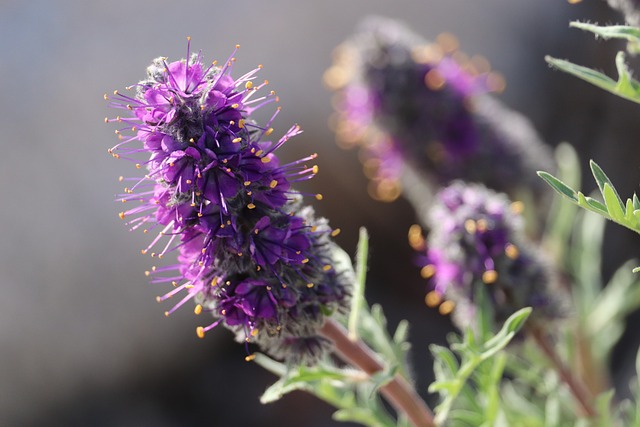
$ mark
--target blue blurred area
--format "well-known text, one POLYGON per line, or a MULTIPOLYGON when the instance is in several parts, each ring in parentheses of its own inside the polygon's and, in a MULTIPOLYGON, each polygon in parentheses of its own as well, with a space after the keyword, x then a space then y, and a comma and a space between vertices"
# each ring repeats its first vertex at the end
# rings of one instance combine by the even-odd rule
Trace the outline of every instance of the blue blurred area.
MULTIPOLYGON (((222 329, 199 341, 194 328, 202 323, 187 307, 166 320, 154 297, 164 291, 149 285, 143 273, 152 263, 138 252, 147 242, 142 234, 126 232, 112 198, 121 189, 116 177, 132 173, 132 164, 113 160, 105 151, 116 142, 112 127, 101 123, 110 113, 101 95, 140 80, 150 60, 161 55, 177 60, 186 54, 186 36, 209 59, 226 59, 236 43, 241 44, 236 69, 238 74, 264 63, 262 75, 280 95, 283 108, 275 127, 280 133, 296 122, 306 130, 280 152, 288 160, 318 151, 321 174, 305 187, 326 196, 316 209, 343 230, 338 242, 353 253, 359 225, 369 227, 373 253, 368 294, 372 300, 383 301, 393 324, 403 317, 412 320, 416 367, 423 377, 419 386, 425 391, 431 374, 426 346, 427 341, 443 342, 450 322, 423 306, 424 287, 411 260, 405 233, 415 217, 406 203, 383 204, 369 200, 356 153, 337 149, 327 124, 331 111, 331 94, 322 86, 322 74, 331 62, 331 52, 366 14, 379 14, 403 20, 428 39, 446 30, 457 35, 465 52, 484 55, 507 79, 508 87, 501 100, 532 118, 545 140, 554 145, 565 139, 581 147, 584 158, 596 158, 625 194, 631 193, 640 179, 637 169, 615 167, 630 158, 638 159, 636 107, 549 69, 542 59, 547 53, 611 71, 616 44, 595 42, 591 36, 567 29, 569 20, 577 18, 603 22, 621 21, 603 2, 589 1, 573 6, 557 0, 531 2, 450 0, 414 1, 354 0, 296 1, 104 1, 100 2, 0 0, 0 225, 2 232, 0 247, 0 426, 141 426, 230 425, 331 426, 329 408, 307 396, 297 393, 272 406, 260 406, 257 398, 273 378, 244 360, 244 348, 232 342, 231 335, 222 329)), ((626 259, 633 236, 612 229, 614 242, 606 255, 609 269, 626 259)), ((634 348, 617 352, 621 367, 634 348)))

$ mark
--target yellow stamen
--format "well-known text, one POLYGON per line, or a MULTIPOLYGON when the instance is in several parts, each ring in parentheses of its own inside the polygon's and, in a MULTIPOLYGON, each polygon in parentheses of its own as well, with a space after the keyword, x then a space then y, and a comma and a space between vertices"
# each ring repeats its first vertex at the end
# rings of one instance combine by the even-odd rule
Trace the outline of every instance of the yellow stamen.
POLYGON ((439 293, 434 290, 426 294, 425 298, 425 302, 428 307, 433 308, 439 305, 441 301, 441 297, 439 293))
POLYGON ((430 278, 435 274, 436 270, 435 266, 431 264, 424 266, 420 271, 421 278, 428 279, 430 278))
POLYGON ((518 249, 515 245, 511 244, 507 244, 505 248, 505 253, 509 259, 514 259, 518 258, 519 254, 519 250, 518 249))
POLYGON ((413 224, 410 228, 408 232, 408 236, 409 244, 414 250, 420 250, 424 249, 425 240, 423 235, 421 225, 413 224))
POLYGON ((476 232, 477 228, 476 222, 472 219, 467 219, 464 223, 465 230, 470 234, 474 234, 476 232))
POLYGON ((455 303, 452 301, 444 301, 439 307, 439 311, 441 315, 447 315, 451 313, 455 307, 455 303))
POLYGON ((497 279, 498 277, 498 273, 494 270, 488 270, 483 273, 482 277, 482 281, 486 284, 490 284, 494 283, 497 279))

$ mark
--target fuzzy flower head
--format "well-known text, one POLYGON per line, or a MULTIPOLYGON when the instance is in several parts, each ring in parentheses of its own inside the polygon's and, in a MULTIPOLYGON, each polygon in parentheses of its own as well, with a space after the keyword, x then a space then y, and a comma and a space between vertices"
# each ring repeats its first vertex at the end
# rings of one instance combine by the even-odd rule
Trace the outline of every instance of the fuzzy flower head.
POLYGON ((428 306, 439 307, 440 313, 447 314, 453 311, 455 323, 462 329, 473 323, 475 308, 474 303, 479 285, 485 287, 493 310, 496 324, 501 324, 515 311, 528 306, 534 308, 532 320, 548 320, 560 317, 560 307, 561 293, 551 294, 552 277, 541 255, 527 242, 523 232, 523 219, 520 214, 522 207, 521 203, 510 203, 506 196, 496 193, 480 185, 456 182, 439 192, 436 203, 429 214, 429 226, 431 230, 425 242, 419 226, 412 227, 409 234, 410 244, 422 253, 419 259, 422 277, 428 280, 430 290, 425 299, 428 306))
POLYGON ((400 194, 403 169, 407 164, 439 185, 458 179, 480 182, 500 191, 511 190, 520 185, 544 187, 536 182, 535 170, 551 166, 548 153, 528 122, 517 114, 507 110, 486 94, 504 90, 504 78, 491 70, 487 60, 479 56, 470 58, 458 50, 458 42, 452 35, 443 34, 430 44, 398 22, 380 18, 370 18, 363 23, 358 32, 338 48, 334 65, 324 74, 327 85, 336 90, 337 113, 334 122, 338 142, 343 146, 362 145, 365 172, 372 181, 371 195, 382 200, 392 200, 400 194))
POLYGON ((170 62, 165 58, 158 58, 148 67, 146 79, 128 88, 128 93, 115 92, 109 106, 125 111, 122 115, 105 121, 123 125, 116 133, 121 141, 108 151, 115 157, 132 160, 138 169, 145 170, 143 176, 120 179, 130 184, 117 199, 129 207, 119 215, 132 228, 156 235, 142 252, 161 259, 170 252, 177 253, 177 264, 153 267, 148 273, 154 283, 171 283, 175 288, 157 299, 161 301, 180 295, 179 301, 165 314, 169 314, 189 300, 197 300, 196 315, 208 310, 216 320, 196 330, 199 337, 220 323, 234 331, 239 341, 259 343, 263 350, 283 359, 309 362, 320 356, 327 343, 317 333, 325 314, 342 310, 349 295, 350 270, 335 268, 333 237, 340 231, 331 229, 324 220, 315 218, 312 208, 302 206, 302 196, 291 187, 293 183, 313 178, 318 166, 308 164, 316 155, 282 165, 274 152, 290 138, 302 132, 296 124, 277 140, 270 139, 273 129, 271 125, 279 111, 279 106, 265 125, 252 120, 253 111, 279 100, 273 91, 260 96, 268 81, 258 82, 256 75, 261 66, 237 78, 230 76, 235 60, 233 56, 222 64, 205 64, 201 53, 191 54, 189 47, 186 59, 170 62))

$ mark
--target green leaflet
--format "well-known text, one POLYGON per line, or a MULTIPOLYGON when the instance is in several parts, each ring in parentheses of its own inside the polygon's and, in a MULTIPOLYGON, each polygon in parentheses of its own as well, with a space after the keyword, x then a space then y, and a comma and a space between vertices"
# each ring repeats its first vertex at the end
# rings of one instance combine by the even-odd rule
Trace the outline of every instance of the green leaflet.
POLYGON ((552 187, 557 192, 564 197, 581 207, 585 209, 598 214, 632 230, 640 233, 640 200, 635 194, 624 202, 608 177, 600 167, 593 160, 590 163, 592 173, 602 196, 604 203, 576 191, 560 180, 548 173, 540 170, 537 174, 552 187))

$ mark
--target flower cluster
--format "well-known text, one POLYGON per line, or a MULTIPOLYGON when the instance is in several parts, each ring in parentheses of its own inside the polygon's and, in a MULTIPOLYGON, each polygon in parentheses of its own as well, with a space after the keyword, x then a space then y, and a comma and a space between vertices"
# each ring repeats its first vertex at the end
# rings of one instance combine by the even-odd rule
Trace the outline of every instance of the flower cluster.
POLYGON ((536 178, 535 171, 553 167, 549 152, 526 119, 502 106, 487 93, 501 91, 505 85, 502 77, 491 71, 487 59, 477 56, 470 59, 457 49, 458 43, 452 35, 441 35, 435 43, 428 43, 401 24, 388 19, 371 18, 363 23, 360 30, 337 50, 335 63, 325 74, 325 82, 337 92, 337 114, 334 123, 339 143, 346 145, 361 144, 364 150, 365 173, 372 179, 374 198, 393 199, 401 194, 403 167, 411 166, 437 185, 447 184, 455 179, 483 183, 491 188, 512 194, 523 188, 531 188, 541 193, 543 186, 536 178))
POLYGON ((418 225, 411 228, 409 235, 410 244, 423 254, 420 259, 422 277, 428 279, 431 290, 426 297, 426 304, 433 307, 439 306, 440 313, 454 312, 454 320, 461 329, 472 325, 478 286, 485 286, 494 314, 496 324, 501 324, 517 310, 528 306, 534 308, 531 321, 548 320, 561 317, 562 292, 551 292, 553 278, 541 255, 527 241, 523 232, 523 217, 519 214, 523 206, 519 203, 510 203, 506 196, 494 192, 481 185, 455 182, 439 192, 435 203, 429 213, 430 232, 426 243, 418 225))
POLYGON ((147 172, 140 178, 120 178, 131 183, 117 199, 133 206, 119 214, 132 229, 142 228, 145 233, 157 230, 157 235, 143 252, 159 258, 172 251, 178 252, 178 264, 154 267, 147 273, 154 283, 171 283, 175 288, 157 299, 163 301, 180 294, 182 298, 168 311, 167 316, 190 299, 197 301, 195 313, 212 312, 215 321, 196 330, 200 337, 220 323, 234 331, 239 342, 254 342, 274 356, 293 362, 311 362, 320 355, 328 342, 317 335, 326 314, 344 309, 349 296, 350 272, 336 263, 332 238, 340 231, 330 229, 325 220, 315 218, 312 208, 302 206, 302 196, 291 187, 293 183, 312 178, 317 172, 317 166, 308 166, 314 155, 283 165, 274 152, 288 140, 301 132, 296 124, 277 140, 268 140, 279 107, 264 126, 250 118, 256 110, 278 99, 273 91, 263 97, 256 94, 269 82, 256 83, 256 74, 261 66, 236 79, 231 77, 234 55, 223 64, 204 65, 201 53, 193 54, 188 50, 187 59, 171 62, 159 57, 148 67, 146 79, 128 88, 134 92, 131 96, 115 91, 110 106, 125 110, 127 114, 105 121, 122 123, 124 127, 116 131, 121 141, 108 151, 115 157, 130 159, 147 172))

